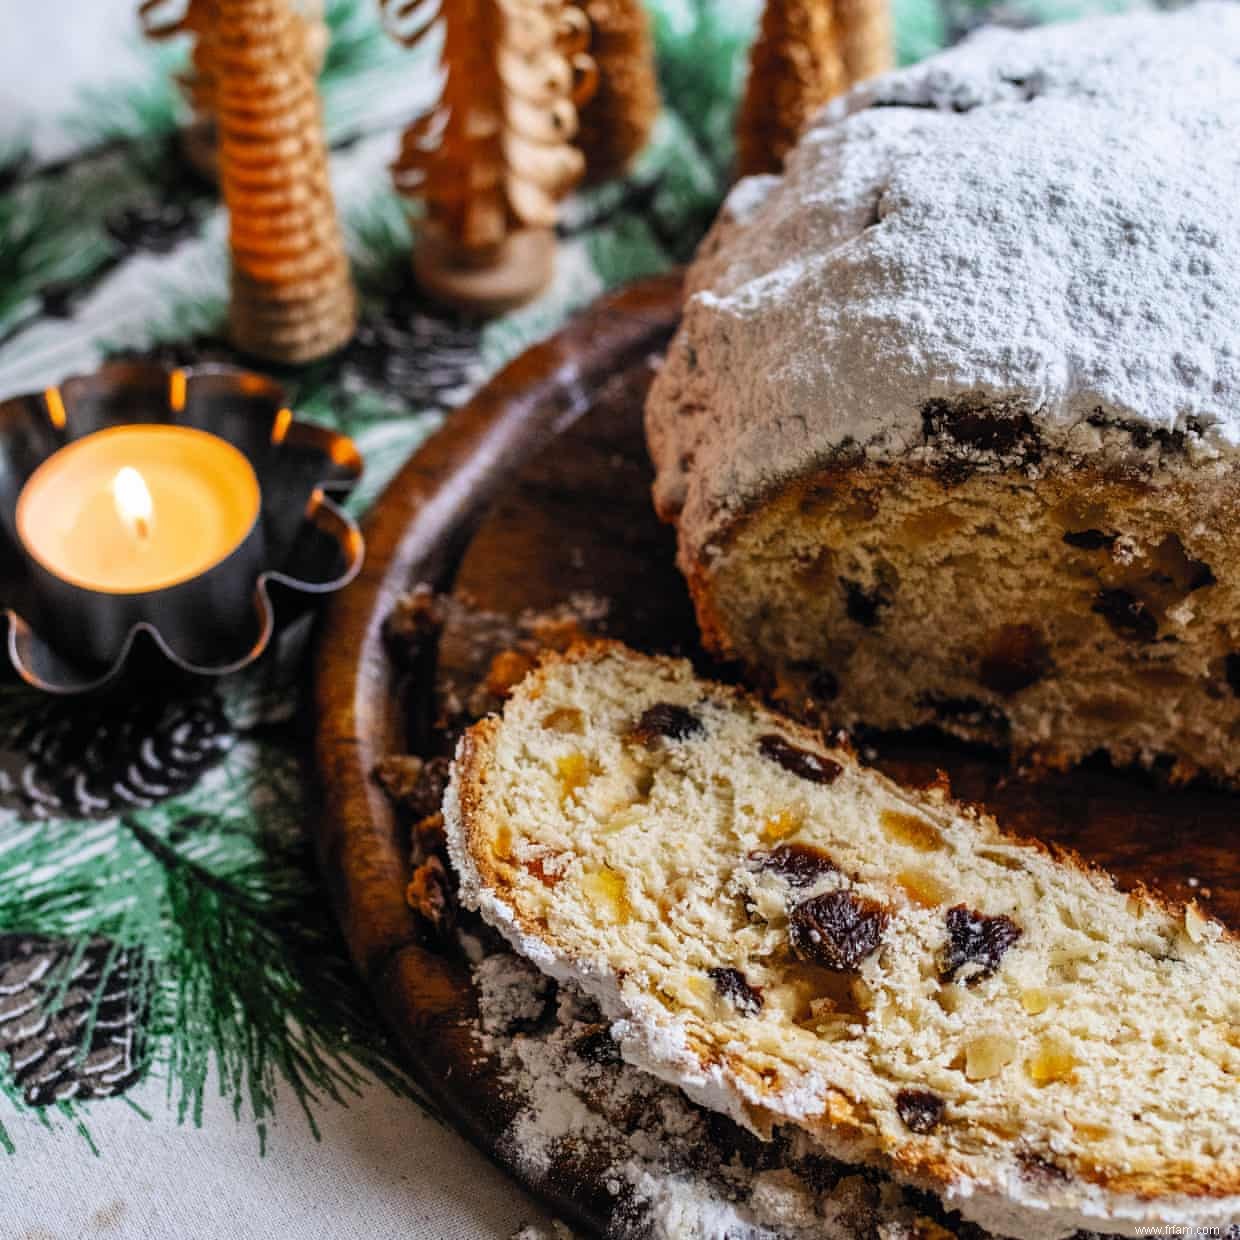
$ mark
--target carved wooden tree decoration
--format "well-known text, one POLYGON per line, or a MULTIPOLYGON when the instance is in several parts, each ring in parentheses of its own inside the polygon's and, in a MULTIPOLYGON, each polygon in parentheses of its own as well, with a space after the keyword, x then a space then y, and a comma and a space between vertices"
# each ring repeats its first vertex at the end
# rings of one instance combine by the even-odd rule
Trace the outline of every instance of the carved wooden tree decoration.
POLYGON ((356 324, 356 302, 329 181, 327 153, 316 86, 305 55, 304 28, 286 0, 211 0, 212 16, 202 40, 213 76, 213 104, 219 136, 221 187, 230 218, 232 284, 229 321, 233 342, 244 351, 274 361, 296 364, 326 355, 348 342, 356 324))
MULTIPOLYGON (((214 77, 202 39, 215 0, 141 0, 139 15, 144 35, 154 41, 164 41, 180 35, 189 35, 192 40, 189 66, 175 75, 175 80, 191 111, 191 123, 181 131, 182 148, 187 158, 201 174, 212 180, 218 179, 218 159, 214 118, 214 77)), ((302 30, 305 58, 312 74, 317 76, 325 61, 330 35, 324 16, 324 0, 297 0, 294 11, 302 30)))
POLYGON ((751 51, 748 82, 738 117, 737 134, 738 171, 742 175, 778 172, 808 119, 828 100, 858 80, 888 67, 891 59, 888 0, 767 0, 759 33, 751 51))
POLYGON ((432 0, 380 0, 390 32, 409 47, 421 41, 439 20, 444 24, 443 90, 437 107, 406 129, 392 173, 397 190, 420 203, 423 213, 414 254, 415 271, 426 290, 442 302, 480 313, 497 313, 527 300, 545 288, 553 268, 557 203, 582 175, 585 160, 570 143, 577 129, 577 106, 587 98, 596 83, 593 62, 584 50, 590 34, 583 13, 563 0, 455 0, 439 9, 432 0))
POLYGON ((592 30, 589 51, 598 69, 598 87, 594 96, 582 107, 576 145, 586 157, 586 180, 596 182, 622 175, 648 141, 660 108, 653 39, 647 12, 643 0, 581 0, 592 30))
POLYGON ((836 0, 836 13, 848 86, 893 68, 894 60, 891 15, 888 0, 836 0))

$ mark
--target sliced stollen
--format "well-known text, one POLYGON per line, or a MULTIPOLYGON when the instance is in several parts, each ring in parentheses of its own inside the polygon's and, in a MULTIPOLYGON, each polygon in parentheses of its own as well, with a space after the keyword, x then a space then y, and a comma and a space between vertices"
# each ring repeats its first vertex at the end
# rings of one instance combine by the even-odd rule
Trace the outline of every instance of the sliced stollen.
POLYGON ((1151 1225, 1224 1225, 1240 1219, 1240 945, 1215 921, 1144 894, 1124 895, 1103 874, 1002 833, 992 819, 952 802, 942 788, 910 792, 738 691, 695 678, 687 661, 642 656, 616 644, 591 644, 548 658, 516 688, 502 715, 485 719, 462 737, 444 807, 451 856, 461 878, 461 896, 545 972, 578 985, 602 1003, 626 1058, 760 1132, 787 1121, 807 1129, 833 1156, 878 1163, 898 1179, 934 1190, 967 1217, 1001 1234, 1060 1236, 1079 1228, 1128 1234, 1151 1225))

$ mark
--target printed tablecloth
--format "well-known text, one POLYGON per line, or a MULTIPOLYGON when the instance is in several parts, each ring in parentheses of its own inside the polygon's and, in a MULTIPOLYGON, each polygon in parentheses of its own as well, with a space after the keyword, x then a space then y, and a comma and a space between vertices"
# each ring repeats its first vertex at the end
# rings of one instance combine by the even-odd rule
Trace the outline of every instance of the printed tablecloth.
MULTIPOLYGON (((0 681, 0 1238, 22 1240, 166 1238, 501 1240, 543 1213, 424 1106, 352 972, 316 875, 305 829, 311 805, 307 650, 295 632, 251 671, 166 700, 53 701, 0 681)), ((495 369, 610 286, 687 259, 716 209, 730 168, 732 112, 755 19, 755 0, 657 0, 652 4, 666 107, 651 146, 626 178, 574 198, 565 209, 556 281, 539 301, 483 328, 435 314, 412 285, 406 215, 386 176, 400 129, 429 104, 436 84, 433 63, 384 39, 371 0, 328 0, 331 46, 321 79, 336 193, 364 306, 356 340, 335 359, 281 374, 301 416, 340 428, 357 439, 368 471, 350 506, 360 514, 416 446, 495 369)), ((142 42, 133 0, 3 1, 0 46, 0 397, 40 388, 117 355, 237 361, 220 334, 227 293, 226 222, 213 189, 190 173, 176 145, 181 108, 171 77, 186 48, 142 42)), ((962 36, 985 19, 1018 25, 1134 5, 1121 0, 895 0, 898 57, 908 63, 962 36)))

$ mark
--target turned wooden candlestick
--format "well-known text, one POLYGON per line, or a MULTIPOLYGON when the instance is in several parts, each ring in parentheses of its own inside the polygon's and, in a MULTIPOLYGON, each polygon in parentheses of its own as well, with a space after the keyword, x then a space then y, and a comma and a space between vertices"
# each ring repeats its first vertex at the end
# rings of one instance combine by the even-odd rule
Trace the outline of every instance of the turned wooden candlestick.
POLYGON ((213 103, 219 136, 221 190, 229 211, 232 272, 229 324, 233 343, 246 352, 275 362, 300 363, 332 353, 350 339, 356 323, 356 301, 330 184, 319 99, 305 54, 303 29, 286 0, 213 0, 211 21, 202 41, 213 78, 213 103))

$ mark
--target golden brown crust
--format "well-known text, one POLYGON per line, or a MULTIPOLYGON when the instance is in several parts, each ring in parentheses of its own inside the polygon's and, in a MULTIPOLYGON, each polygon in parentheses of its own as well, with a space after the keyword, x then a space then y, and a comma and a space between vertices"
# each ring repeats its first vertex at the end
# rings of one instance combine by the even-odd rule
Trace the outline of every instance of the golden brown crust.
MULTIPOLYGON (((936 1152, 926 1140, 914 1137, 898 1142, 881 1141, 874 1123, 866 1123, 850 1097, 830 1087, 823 1116, 800 1124, 830 1148, 846 1147, 850 1158, 881 1151, 882 1158, 903 1180, 939 1193, 972 1178, 967 1164, 936 1152)), ((471 727, 461 738, 454 767, 462 834, 480 882, 503 898, 521 932, 536 939, 545 938, 547 927, 523 915, 509 897, 511 868, 499 864, 482 809, 490 757, 502 720, 499 716, 490 716, 471 727)), ((1185 1163, 1166 1164, 1157 1172, 1134 1172, 1062 1158, 1059 1168, 1082 1182, 1150 1201, 1173 1196, 1208 1199, 1240 1193, 1240 1167, 1228 1171, 1185 1163)), ((1096 883, 1114 887, 1114 878, 1073 850, 1004 829, 992 816, 967 805, 963 808, 979 830, 1001 841, 1027 846, 1096 883)), ((564 652, 546 651, 520 687, 536 696, 552 669, 563 664, 587 663, 618 653, 631 654, 624 644, 607 638, 578 641, 564 652)), ((831 745, 820 732, 794 720, 775 715, 789 739, 814 747, 828 745, 856 766, 864 766, 850 750, 831 745)), ((735 1054, 709 1040, 696 1051, 705 1063, 727 1063, 734 1076, 751 1076, 754 1069, 735 1054)), ((756 696, 741 688, 702 679, 701 684, 716 696, 772 714, 756 696)), ((1131 894, 1172 917, 1181 919, 1187 906, 1139 884, 1131 894)), ((667 655, 641 656, 668 668, 682 666, 684 661, 667 655)), ((1226 927, 1223 936, 1234 942, 1240 937, 1226 927)))

